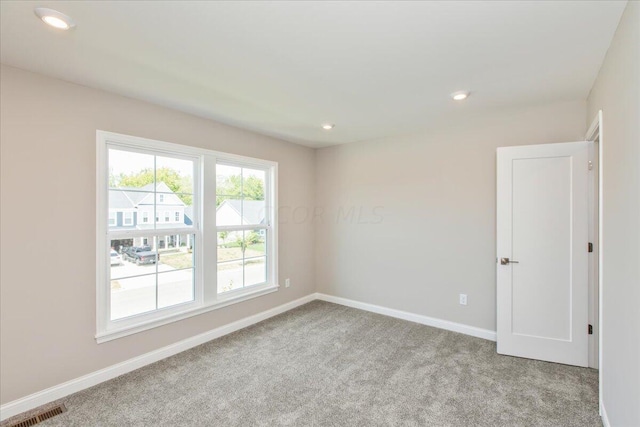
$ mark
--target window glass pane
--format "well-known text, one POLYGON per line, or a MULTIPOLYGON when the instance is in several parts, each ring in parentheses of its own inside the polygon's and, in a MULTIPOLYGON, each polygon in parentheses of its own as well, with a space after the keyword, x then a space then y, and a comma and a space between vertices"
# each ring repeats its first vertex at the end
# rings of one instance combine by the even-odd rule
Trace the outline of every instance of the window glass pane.
POLYGON ((242 260, 243 256, 242 247, 243 231, 222 231, 217 233, 217 243, 218 241, 217 258, 218 262, 237 260, 242 260))
POLYGON ((114 279, 110 281, 111 291, 111 320, 114 320, 155 310, 156 306, 156 274, 147 275, 123 279, 114 279))
POLYGON ((267 278, 266 261, 266 230, 259 229, 245 231, 235 230, 218 232, 218 292, 222 293, 248 286, 266 283, 267 278))
POLYGON ((232 261, 228 262, 218 263, 218 293, 222 293, 241 288, 243 287, 243 261, 232 261))
POLYGON ((117 225, 117 212, 113 211, 110 211, 108 214, 108 223, 109 227, 113 227, 117 225))
POLYGON ((172 271, 158 274, 158 308, 163 308, 191 301, 194 299, 194 278, 193 269, 185 269, 183 270, 172 271))
POLYGON ((110 253, 111 264, 112 308, 111 320, 155 310, 156 279, 157 283, 158 309, 194 300, 194 252, 195 234, 176 234, 141 237, 126 239, 112 239, 110 253))
POLYGON ((156 221, 159 228, 191 227, 193 223, 193 187, 194 161, 109 149, 110 188, 109 201, 110 227, 134 227, 138 229, 156 228, 156 221), (119 210, 119 214, 111 214, 119 210))
POLYGON ((261 257, 257 258, 252 258, 245 261, 244 271, 245 287, 260 284, 266 283, 266 257, 261 257))
POLYGON ((252 200, 244 199, 242 202, 242 225, 266 225, 266 213, 267 215, 265 200, 252 200))
POLYGON ((156 156, 156 191, 160 192, 193 194, 193 179, 194 161, 167 157, 156 156))
POLYGON ((246 200, 264 200, 265 176, 265 171, 253 169, 245 168, 242 169, 243 183, 242 185, 243 189, 243 198, 246 200))
POLYGON ((242 168, 217 164, 216 169, 216 208, 216 221, 217 225, 242 225, 242 219, 241 214, 242 207, 241 203, 242 199, 242 168))
POLYGON ((193 199, 193 195, 182 193, 158 193, 156 197, 157 215, 158 220, 157 229, 168 228, 192 227, 194 223, 193 199))
POLYGON ((193 251, 194 243, 194 234, 189 234, 181 235, 177 235, 165 236, 159 237, 165 247, 160 252, 160 259, 158 269, 159 272, 165 272, 179 269, 192 268, 194 265, 194 255, 193 251))
POLYGON ((241 198, 242 188, 242 169, 239 167, 216 164, 216 194, 222 196, 232 196, 236 198, 241 198))
POLYGON ((262 229, 256 229, 254 230, 248 230, 244 232, 244 244, 245 242, 244 258, 249 258, 261 256, 266 256, 265 248, 266 250, 266 230, 262 229))
POLYGON ((134 224, 134 213, 131 211, 126 211, 124 212, 123 213, 123 226, 133 226, 134 224))
POLYGON ((110 259, 111 273, 110 278, 124 277, 119 272, 125 264, 123 259, 122 254, 115 250, 112 245, 110 252, 110 259), (116 269, 114 272, 114 267, 116 269))
POLYGON ((216 222, 217 226, 233 226, 242 224, 242 200, 228 196, 216 196, 216 202, 217 206, 216 213, 216 222))
POLYGON ((128 239, 114 239, 110 241, 110 246, 111 250, 116 252, 122 256, 123 252, 126 248, 134 245, 134 241, 133 237, 128 239))
POLYGON ((109 188, 144 188, 149 191, 153 191, 154 173, 154 156, 150 154, 143 154, 134 152, 115 149, 109 149, 109 188), (151 186, 145 188, 148 184, 151 186))
POLYGON ((111 267, 110 271, 111 279, 124 278, 135 276, 155 274, 156 270, 155 263, 158 255, 154 245, 155 241, 153 237, 145 238, 141 237, 136 238, 111 240, 110 259, 111 267))
POLYGON ((266 224, 266 213, 267 215, 265 200, 265 171, 247 168, 242 168, 242 179, 242 224, 247 225, 266 224))
POLYGON ((266 172, 263 170, 222 165, 218 164, 217 169, 216 207, 217 206, 216 220, 217 225, 224 226, 260 224, 266 224, 266 219, 265 186, 266 172))
POLYGON ((151 229, 154 227, 153 206, 153 193, 142 191, 128 191, 116 189, 109 190, 109 204, 108 209, 110 230, 116 230, 123 227, 141 229, 151 229), (148 219, 145 223, 143 214, 146 214, 148 219))

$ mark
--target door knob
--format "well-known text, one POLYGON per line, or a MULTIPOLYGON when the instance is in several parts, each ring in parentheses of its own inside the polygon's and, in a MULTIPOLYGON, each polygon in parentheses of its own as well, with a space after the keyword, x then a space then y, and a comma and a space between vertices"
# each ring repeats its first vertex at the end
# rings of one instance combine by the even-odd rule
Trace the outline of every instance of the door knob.
POLYGON ((501 258, 500 260, 500 264, 503 265, 507 265, 511 263, 519 263, 519 261, 511 260, 508 258, 501 258))

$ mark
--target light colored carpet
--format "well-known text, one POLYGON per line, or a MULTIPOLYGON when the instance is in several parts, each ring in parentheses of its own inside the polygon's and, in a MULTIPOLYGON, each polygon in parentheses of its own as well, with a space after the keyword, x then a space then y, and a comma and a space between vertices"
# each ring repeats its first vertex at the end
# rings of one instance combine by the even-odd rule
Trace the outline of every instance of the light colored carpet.
POLYGON ((63 399, 69 411, 40 424, 46 426, 249 426, 290 425, 357 426, 601 426, 597 408, 597 371, 587 369, 497 355, 492 342, 320 301, 316 301, 271 319, 63 399))

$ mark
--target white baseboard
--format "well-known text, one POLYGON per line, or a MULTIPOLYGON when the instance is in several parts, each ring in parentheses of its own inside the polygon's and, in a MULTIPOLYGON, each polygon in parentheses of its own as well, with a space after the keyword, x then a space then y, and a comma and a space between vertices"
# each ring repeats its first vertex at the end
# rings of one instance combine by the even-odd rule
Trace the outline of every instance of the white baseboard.
POLYGON ((610 423, 605 409, 604 402, 602 402, 600 406, 600 413, 603 424, 604 427, 610 427, 611 425, 610 423))
MULTIPOLYGON (((194 347, 252 325, 317 299, 397 318, 442 329, 448 330, 493 341, 496 341, 496 333, 493 331, 421 315, 319 293, 315 293, 223 326, 125 361, 35 393, 0 406, 0 421, 30 410, 127 373, 194 347)), ((607 427, 606 413, 602 406, 603 421, 607 427)))
POLYGON ((142 355, 91 373, 16 400, 0 406, 0 421, 4 420, 24 412, 101 383, 155 362, 174 355, 212 340, 239 330, 317 299, 315 293, 228 324, 148 353, 142 355))
POLYGON ((464 334, 492 341, 497 341, 496 332, 489 330, 449 321, 385 307, 334 296, 318 293, 316 295, 317 299, 342 305, 359 309, 384 315, 421 324, 447 330, 464 334))

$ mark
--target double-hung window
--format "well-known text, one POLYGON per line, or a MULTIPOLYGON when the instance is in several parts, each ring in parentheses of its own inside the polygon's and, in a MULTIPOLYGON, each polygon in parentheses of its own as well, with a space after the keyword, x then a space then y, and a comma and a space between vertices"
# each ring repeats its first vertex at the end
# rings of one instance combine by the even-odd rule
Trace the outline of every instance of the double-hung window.
POLYGON ((268 168, 244 164, 240 162, 231 162, 220 159, 217 164, 216 204, 217 208, 217 263, 218 293, 222 294, 267 282, 269 265, 268 261, 269 255, 267 250, 271 236, 271 222, 268 215, 269 195, 263 190, 270 185, 268 168))
POLYGON ((97 341, 102 342, 134 333, 277 290, 277 249, 276 187, 277 163, 191 147, 98 131, 97 146, 97 341), (121 254, 124 264, 112 266, 109 261, 111 249, 121 254), (121 224, 113 214, 116 210, 124 213, 121 224))

